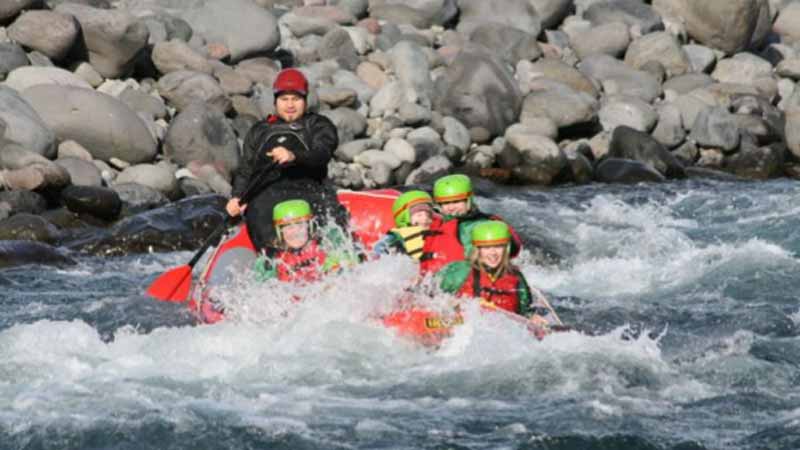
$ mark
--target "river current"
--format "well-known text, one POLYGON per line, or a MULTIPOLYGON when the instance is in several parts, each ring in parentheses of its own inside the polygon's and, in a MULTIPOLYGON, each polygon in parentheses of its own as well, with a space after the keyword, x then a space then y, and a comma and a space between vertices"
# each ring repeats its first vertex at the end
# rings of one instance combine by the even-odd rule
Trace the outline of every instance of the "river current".
POLYGON ((530 283, 545 291, 562 319, 578 330, 535 341, 517 324, 467 308, 467 320, 438 350, 416 346, 370 319, 387 307, 416 269, 403 257, 391 257, 361 266, 322 286, 307 289, 255 284, 244 278, 227 294, 232 319, 214 326, 197 326, 183 307, 147 298, 142 292, 159 273, 189 260, 192 252, 79 259, 79 265, 60 269, 32 266, 0 270, 0 449, 559 449, 800 449, 800 301, 800 184, 788 181, 740 183, 697 180, 636 186, 596 185, 545 190, 504 189, 478 199, 483 208, 503 215, 523 233, 547 236, 564 257, 558 265, 547 265, 528 254, 519 263, 530 283), (299 294, 307 299, 300 304, 288 300, 299 294))

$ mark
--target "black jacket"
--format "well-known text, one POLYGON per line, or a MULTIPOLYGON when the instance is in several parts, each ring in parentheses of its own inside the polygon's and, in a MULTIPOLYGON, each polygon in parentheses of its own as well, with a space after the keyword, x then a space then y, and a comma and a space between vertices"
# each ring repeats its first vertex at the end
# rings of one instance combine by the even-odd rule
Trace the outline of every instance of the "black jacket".
POLYGON ((298 189, 310 188, 309 182, 322 183, 327 177, 327 167, 338 144, 338 134, 335 126, 327 117, 309 112, 296 122, 288 123, 277 117, 273 116, 252 126, 244 140, 243 151, 243 162, 235 172, 232 195, 240 198, 253 177, 262 171, 273 161, 265 153, 276 146, 284 146, 295 154, 295 160, 282 166, 276 172, 271 184, 294 185, 298 189))

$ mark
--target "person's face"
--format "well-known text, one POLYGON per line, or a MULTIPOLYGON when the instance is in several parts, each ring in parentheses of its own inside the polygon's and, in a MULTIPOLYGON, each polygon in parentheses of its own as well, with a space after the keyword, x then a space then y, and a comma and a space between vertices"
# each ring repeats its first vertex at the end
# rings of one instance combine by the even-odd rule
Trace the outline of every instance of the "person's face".
POLYGON ((430 209, 426 208, 412 208, 410 216, 410 222, 412 226, 417 226, 425 228, 428 228, 432 222, 432 213, 430 209))
POLYGON ((279 95, 275 100, 276 114, 282 119, 287 122, 292 122, 301 118, 305 112, 306 105, 306 101, 304 97, 296 93, 291 92, 287 92, 279 95))
POLYGON ((440 203, 440 208, 442 212, 446 215, 455 216, 462 216, 466 214, 469 209, 469 205, 468 200, 461 200, 459 201, 440 203))
POLYGON ((309 240, 309 222, 304 221, 283 226, 281 229, 281 236, 288 247, 292 249, 299 249, 305 246, 309 240))
POLYGON ((491 269, 496 269, 502 263, 505 249, 505 245, 499 245, 493 246, 478 247, 478 259, 481 264, 491 269))

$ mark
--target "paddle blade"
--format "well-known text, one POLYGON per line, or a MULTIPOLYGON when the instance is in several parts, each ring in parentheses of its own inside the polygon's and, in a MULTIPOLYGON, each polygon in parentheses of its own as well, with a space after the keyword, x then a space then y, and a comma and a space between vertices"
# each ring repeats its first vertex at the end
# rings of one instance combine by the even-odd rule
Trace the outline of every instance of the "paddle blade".
POLYGON ((170 270, 159 276, 149 287, 145 293, 161 301, 176 302, 183 302, 187 300, 190 292, 192 267, 188 265, 183 265, 170 270))

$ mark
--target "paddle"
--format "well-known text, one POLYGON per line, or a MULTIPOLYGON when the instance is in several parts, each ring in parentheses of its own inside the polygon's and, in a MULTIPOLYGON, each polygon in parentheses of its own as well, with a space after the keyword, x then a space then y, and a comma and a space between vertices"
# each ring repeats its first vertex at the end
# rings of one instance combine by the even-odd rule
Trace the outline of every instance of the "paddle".
POLYGON ((537 288, 530 287, 531 293, 535 295, 540 305, 547 309, 555 321, 555 323, 543 326, 532 322, 527 318, 518 314, 508 311, 498 307, 494 304, 485 300, 481 300, 480 304, 483 309, 502 314, 507 318, 515 322, 526 325, 531 332, 535 335, 537 339, 542 340, 548 334, 552 332, 564 332, 573 331, 572 327, 564 324, 559 317, 552 306, 541 292, 537 288))
MULTIPOLYGON (((146 291, 147 295, 151 296, 161 301, 174 302, 183 302, 188 299, 190 292, 192 279, 191 275, 194 267, 209 247, 217 243, 233 221, 234 217, 226 214, 225 220, 210 234, 201 247, 187 264, 169 270, 154 280, 146 291)), ((250 183, 240 198, 240 204, 246 204, 265 187, 265 180, 276 164, 272 163, 263 169, 250 183)))

